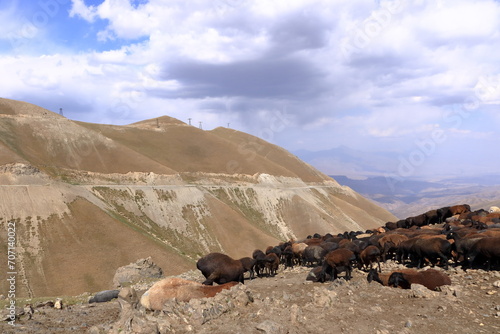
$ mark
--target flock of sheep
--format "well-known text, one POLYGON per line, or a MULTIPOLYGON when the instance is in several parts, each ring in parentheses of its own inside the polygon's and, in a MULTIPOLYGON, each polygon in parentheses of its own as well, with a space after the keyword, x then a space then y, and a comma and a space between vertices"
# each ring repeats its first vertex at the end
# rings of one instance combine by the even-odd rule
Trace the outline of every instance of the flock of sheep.
POLYGON ((236 260, 223 253, 211 253, 198 260, 197 267, 206 278, 203 285, 213 285, 214 282, 221 285, 231 282, 244 282, 244 275, 247 271, 250 278, 275 275, 280 265, 286 268, 300 265, 313 267, 305 279, 316 282, 323 282, 337 279, 340 273, 345 273, 345 280, 352 278, 352 267, 368 271, 368 281, 375 281, 384 285, 403 288, 410 288, 411 284, 421 284, 432 290, 451 283, 450 279, 444 271, 435 269, 419 270, 409 268, 390 273, 381 273, 380 262, 392 259, 410 267, 422 268, 427 265, 439 266, 446 270, 451 262, 455 265, 461 265, 464 270, 470 268, 499 269, 500 260, 500 210, 497 206, 486 210, 471 211, 470 205, 464 204, 433 210, 395 222, 389 222, 379 228, 362 232, 347 232, 337 235, 327 234, 323 235, 315 234, 302 240, 293 240, 269 247, 265 251, 255 250, 251 257, 246 257, 236 260))

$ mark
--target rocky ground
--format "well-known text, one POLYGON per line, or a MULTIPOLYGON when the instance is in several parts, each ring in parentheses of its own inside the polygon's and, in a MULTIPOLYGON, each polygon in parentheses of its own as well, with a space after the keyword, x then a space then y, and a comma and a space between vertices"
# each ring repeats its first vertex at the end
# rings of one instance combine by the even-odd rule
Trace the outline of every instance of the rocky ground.
MULTIPOLYGON (((251 280, 222 293, 211 299, 192 300, 188 303, 173 301, 167 305, 164 312, 151 313, 144 310, 133 310, 133 317, 126 319, 117 300, 98 304, 77 303, 57 309, 48 306, 36 308, 31 320, 25 315, 16 321, 15 329, 5 322, 0 323, 0 333, 123 333, 132 332, 153 333, 157 329, 162 333, 265 333, 269 334, 334 332, 341 333, 371 333, 375 334, 406 333, 432 334, 439 333, 500 333, 500 271, 494 271, 449 269, 452 285, 437 293, 417 285, 408 290, 385 287, 375 282, 367 283, 365 271, 354 270, 352 281, 347 282, 342 279, 327 283, 313 283, 305 281, 309 268, 280 269, 278 276, 251 280)), ((204 280, 198 272, 192 271, 180 276, 198 281, 204 280)), ((381 265, 384 272, 400 266, 390 261, 381 265)))

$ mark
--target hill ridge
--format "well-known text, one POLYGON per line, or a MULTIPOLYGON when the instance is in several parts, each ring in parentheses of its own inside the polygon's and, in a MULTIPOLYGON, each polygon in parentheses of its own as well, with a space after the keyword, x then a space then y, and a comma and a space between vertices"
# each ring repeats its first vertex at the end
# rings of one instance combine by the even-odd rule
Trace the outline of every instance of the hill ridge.
MULTIPOLYGON (((72 294, 111 288, 113 274, 118 267, 149 256, 170 274, 177 274, 193 268, 195 259, 211 251, 223 251, 235 257, 243 256, 254 250, 313 231, 337 233, 347 230, 364 230, 382 225, 394 219, 393 215, 305 163, 282 148, 233 129, 203 130, 173 121, 173 125, 159 123, 159 131, 153 118, 133 127, 77 122, 58 116, 53 119, 18 117, 0 117, 0 226, 4 229, 9 221, 15 222, 18 235, 18 262, 24 268, 19 278, 18 294, 29 296, 72 294)), ((29 114, 29 109, 38 107, 20 102, 6 102, 0 98, 0 109, 8 105, 29 114)), ((0 293, 6 293, 6 282, 0 282, 0 293)), ((4 245, 5 234, 0 236, 0 245, 4 245)))

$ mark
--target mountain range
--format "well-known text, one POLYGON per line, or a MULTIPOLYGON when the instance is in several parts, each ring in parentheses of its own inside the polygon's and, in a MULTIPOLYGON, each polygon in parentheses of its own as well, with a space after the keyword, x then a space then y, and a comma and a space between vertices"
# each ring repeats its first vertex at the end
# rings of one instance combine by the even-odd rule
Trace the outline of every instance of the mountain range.
POLYGON ((292 152, 306 162, 327 173, 342 185, 348 186, 380 206, 386 208, 398 218, 402 219, 444 206, 467 203, 474 209, 486 209, 493 205, 500 206, 500 174, 482 173, 467 175, 454 174, 451 167, 462 166, 469 164, 477 164, 477 160, 471 159, 463 159, 458 163, 450 161, 450 172, 446 175, 411 175, 399 176, 398 169, 404 156, 394 152, 366 152, 342 146, 333 149, 318 151, 301 150, 292 152))
POLYGON ((401 219, 417 215, 424 212, 446 206, 466 203, 470 205, 473 210, 482 209, 500 205, 500 175, 487 175, 475 177, 467 177, 451 178, 438 181, 431 181, 408 179, 402 180, 386 177, 368 177, 364 179, 354 179, 341 175, 332 175, 340 184, 348 186, 391 212, 401 219))
MULTIPOLYGON (((0 98, 0 226, 4 232, 15 223, 16 250, 15 267, 18 297, 72 295, 112 288, 112 279, 117 268, 150 256, 169 276, 195 268, 195 260, 209 252, 221 251, 235 258, 251 255, 253 250, 315 233, 336 233, 353 230, 366 230, 396 219, 394 215, 306 163, 282 148, 245 133, 225 128, 204 131, 173 118, 165 116, 123 126, 77 122, 32 104, 0 98)), ((3 254, 8 250, 7 233, 1 233, 0 248, 3 254)), ((6 294, 8 281, 0 281, 0 294, 6 294)), ((5 257, 0 260, 4 269, 7 265, 5 257)))

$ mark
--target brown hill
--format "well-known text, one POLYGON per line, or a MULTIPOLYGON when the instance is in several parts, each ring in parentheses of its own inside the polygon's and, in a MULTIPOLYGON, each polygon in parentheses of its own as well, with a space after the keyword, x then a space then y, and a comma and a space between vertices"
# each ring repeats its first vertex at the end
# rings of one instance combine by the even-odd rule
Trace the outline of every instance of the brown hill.
MULTIPOLYGON (((17 296, 33 296, 74 294, 111 288, 113 274, 117 268, 148 256, 161 266, 166 274, 176 274, 193 268, 197 258, 211 251, 222 251, 236 258, 250 255, 254 249, 314 233, 336 233, 348 230, 364 230, 396 219, 391 214, 303 162, 285 150, 242 132, 221 128, 210 131, 204 131, 167 116, 122 126, 76 122, 44 109, 24 102, 0 99, 0 218, 0 225, 5 232, 9 221, 16 222, 17 252, 17 296)), ((1 233, 0 248, 2 253, 7 250, 6 233, 1 233)), ((0 294, 6 294, 7 285, 5 281, 0 284, 0 294)))

